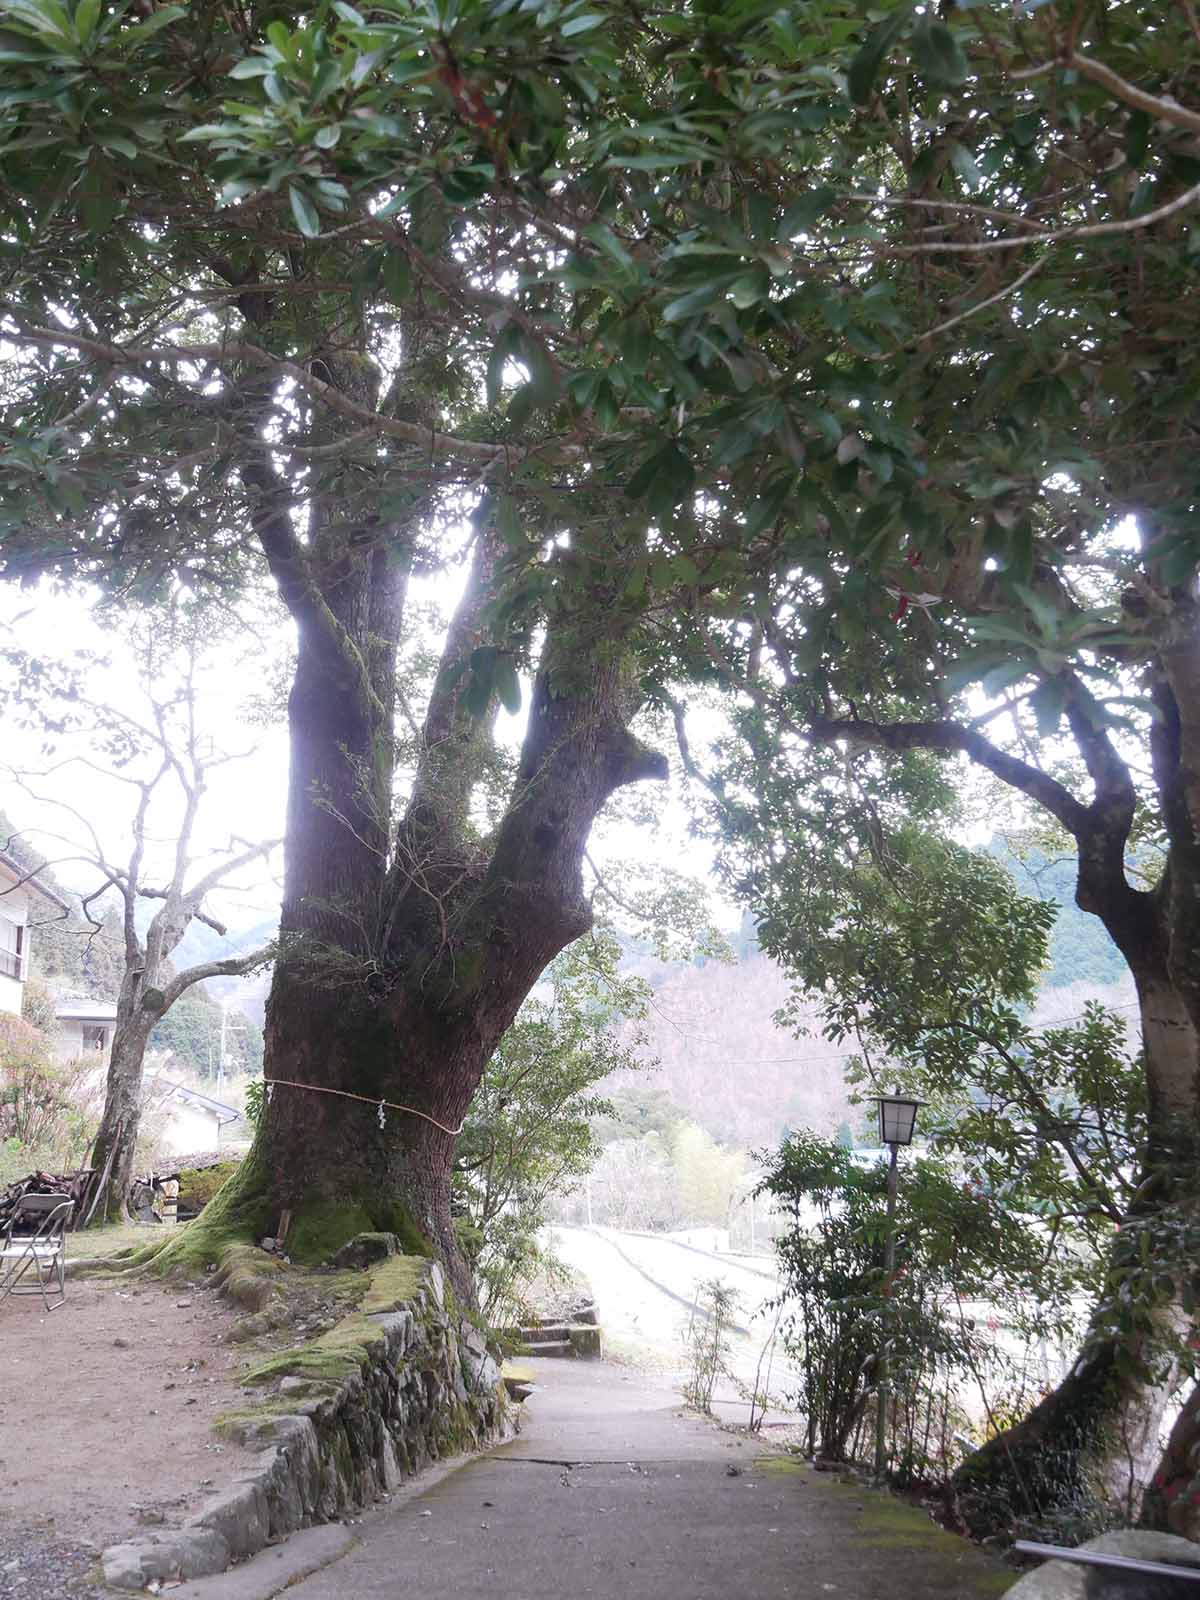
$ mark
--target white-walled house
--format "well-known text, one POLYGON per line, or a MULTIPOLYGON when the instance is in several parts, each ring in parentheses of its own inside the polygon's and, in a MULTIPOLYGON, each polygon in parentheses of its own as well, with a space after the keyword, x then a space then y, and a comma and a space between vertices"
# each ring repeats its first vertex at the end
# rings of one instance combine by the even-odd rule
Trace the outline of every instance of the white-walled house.
POLYGON ((94 1058, 106 1064, 111 1048, 117 1011, 116 1002, 69 996, 55 1002, 55 1015, 58 1026, 54 1049, 59 1060, 70 1061, 82 1058, 94 1058))
POLYGON ((20 1015, 25 981, 28 975, 30 926, 67 914, 70 909, 60 896, 29 876, 19 862, 5 852, 0 851, 0 1013, 20 1015))
POLYGON ((245 1143, 251 1131, 241 1112, 221 1101, 168 1079, 158 1072, 147 1074, 143 1104, 147 1111, 165 1113, 165 1123, 158 1140, 163 1149, 174 1155, 245 1143))

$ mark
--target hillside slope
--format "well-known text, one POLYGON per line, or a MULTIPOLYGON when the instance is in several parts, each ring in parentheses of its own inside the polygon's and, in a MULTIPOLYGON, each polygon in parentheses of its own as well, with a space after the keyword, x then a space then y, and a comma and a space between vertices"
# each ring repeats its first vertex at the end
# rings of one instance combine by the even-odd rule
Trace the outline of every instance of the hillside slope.
MULTIPOLYGON (((841 1067, 848 1052, 816 1036, 798 1039, 773 1024, 772 1017, 787 999, 788 983, 782 971, 759 951, 736 963, 677 966, 656 983, 650 1014, 640 1028, 647 1035, 646 1060, 660 1059, 660 1070, 640 1076, 616 1075, 604 1088, 610 1093, 634 1083, 663 1090, 677 1106, 724 1144, 754 1148, 776 1143, 787 1128, 802 1125, 832 1134, 845 1118, 856 1124, 858 1117, 848 1106, 841 1067)), ((621 1034, 629 1042, 638 1028, 628 1024, 621 1034)))

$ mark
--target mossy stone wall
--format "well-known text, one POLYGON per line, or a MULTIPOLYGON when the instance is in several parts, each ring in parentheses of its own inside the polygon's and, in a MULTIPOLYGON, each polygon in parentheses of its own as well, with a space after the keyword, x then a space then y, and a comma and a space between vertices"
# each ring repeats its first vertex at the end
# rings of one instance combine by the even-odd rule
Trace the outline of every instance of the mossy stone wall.
POLYGON ((499 1370, 480 1331, 457 1311, 438 1263, 416 1257, 393 1257, 376 1268, 360 1308, 311 1344, 272 1357, 247 1374, 247 1405, 221 1421, 220 1430, 261 1451, 253 1469, 206 1503, 184 1528, 104 1552, 106 1580, 114 1586, 139 1589, 153 1578, 199 1576, 218 1571, 306 1525, 333 1520, 376 1501, 410 1475, 438 1459, 486 1446, 512 1431, 512 1414, 499 1370))

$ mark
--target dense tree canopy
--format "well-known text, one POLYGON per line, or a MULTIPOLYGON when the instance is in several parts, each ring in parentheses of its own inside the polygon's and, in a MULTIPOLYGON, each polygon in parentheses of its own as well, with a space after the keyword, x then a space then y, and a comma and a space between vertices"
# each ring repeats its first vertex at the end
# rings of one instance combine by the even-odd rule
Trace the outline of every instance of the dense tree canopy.
MULTIPOLYGON (((447 1253, 449 1147, 492 1049, 545 964, 591 921, 579 870, 590 824, 619 787, 667 770, 631 727, 647 703, 672 713, 689 763, 681 684, 715 680, 735 698, 737 736, 713 783, 750 832, 771 821, 761 797, 802 788, 809 823, 870 840, 885 795, 901 817, 937 809, 943 756, 964 757, 1043 808, 1079 851, 1078 901, 1103 919, 1137 980, 1146 1046, 1149 1165, 1177 1186, 1194 1146, 1200 1078, 1200 648, 1196 612, 1195 208, 1200 201, 1195 8, 1113 3, 880 4, 473 0, 461 4, 106 6, 102 0, 3 0, 0 9, 4 391, 0 412, 3 573, 97 577, 119 596, 149 598, 169 580, 220 593, 265 562, 298 628, 283 962, 268 1017, 267 1068, 314 1091, 276 1095, 253 1158, 219 1215, 249 1231, 330 1180, 347 1218, 395 1189, 447 1253), (468 576, 424 712, 399 705, 412 759, 397 768, 397 663, 409 579, 457 557, 468 512, 468 576), (349 1089, 400 1104, 404 1136, 365 1155, 349 1089), (530 721, 515 769, 496 753, 489 707, 518 708, 525 674, 530 721), (1165 868, 1149 883, 1128 870, 1152 842, 1165 868), (486 818, 479 803, 483 769, 500 774, 486 818)), ((316 1217, 296 1225, 295 1246, 329 1239, 316 1217)))

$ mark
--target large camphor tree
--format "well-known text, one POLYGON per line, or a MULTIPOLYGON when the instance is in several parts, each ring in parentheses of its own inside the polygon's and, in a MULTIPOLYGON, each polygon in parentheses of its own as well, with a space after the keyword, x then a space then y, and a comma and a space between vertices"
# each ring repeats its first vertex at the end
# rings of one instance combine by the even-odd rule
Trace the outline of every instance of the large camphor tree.
MULTIPOLYGON (((3 227, 11 248, 1 311, 7 336, 3 551, 5 575, 98 578, 118 599, 149 600, 170 582, 219 593, 267 570, 293 619, 297 638, 281 948, 266 1022, 268 1105, 253 1155, 205 1220, 208 1232, 260 1233, 290 1217, 289 1249, 319 1257, 362 1226, 390 1226, 440 1252, 465 1295, 471 1292, 449 1216, 453 1141, 488 1057, 547 963, 590 925, 580 866, 593 819, 623 785, 666 774, 666 761, 631 731, 654 638, 647 619, 696 578, 691 519, 657 537, 652 584, 645 515, 589 457, 628 450, 617 397, 636 390, 635 430, 670 404, 643 380, 651 325, 594 306, 579 321, 571 286, 554 278, 572 239, 609 273, 626 271, 627 252, 603 218, 621 198, 604 172, 610 119, 623 97, 635 114, 643 91, 597 12, 476 5, 456 18, 412 9, 302 12, 282 7, 61 7, 51 3, 0 7, 5 69, 3 227), (414 707, 396 675, 399 652, 421 634, 405 613, 411 577, 448 568, 469 512, 462 589, 424 707, 414 707), (491 737, 496 700, 518 707, 523 673, 529 682, 522 748, 511 762, 491 737)), ((635 174, 648 145, 638 136, 629 148, 635 174)), ((728 530, 735 573, 741 530, 728 530)))
POLYGON ((318 1251, 361 1220, 408 1218, 455 1262, 444 1182, 454 1133, 488 1054, 543 964, 587 923, 578 867, 590 822, 618 787, 666 769, 629 727, 640 702, 668 702, 681 678, 719 679, 811 737, 960 748, 1028 792, 1080 840, 1083 902, 1110 921, 1144 992, 1158 1170, 1196 1114, 1195 795, 1194 307, 1190 227, 1200 198, 1192 7, 1148 19, 1135 4, 981 5, 935 17, 905 2, 864 13, 843 4, 520 4, 153 7, 6 0, 0 49, 12 87, 3 102, 6 383, 3 543, 6 574, 86 573, 144 595, 166 576, 217 587, 265 561, 298 627, 284 933, 268 1024, 268 1076, 313 1087, 276 1089, 252 1160, 210 1226, 264 1226, 291 1209, 296 1243, 318 1251), (444 559, 450 522, 474 505, 469 571, 426 712, 397 726, 394 672, 409 577, 444 559), (999 673, 1048 734, 1065 721, 1088 773, 1079 786, 967 729, 949 671, 999 673), (1142 790, 1169 843, 1170 868, 1153 891, 1129 884, 1122 856, 1140 810, 1128 750, 1153 744, 1156 775, 1142 790), (492 696, 516 703, 519 671, 530 677, 528 730, 503 803, 482 814, 478 774, 503 762, 489 735, 492 696), (1143 530, 1136 552, 1111 536, 1129 512, 1143 530))

